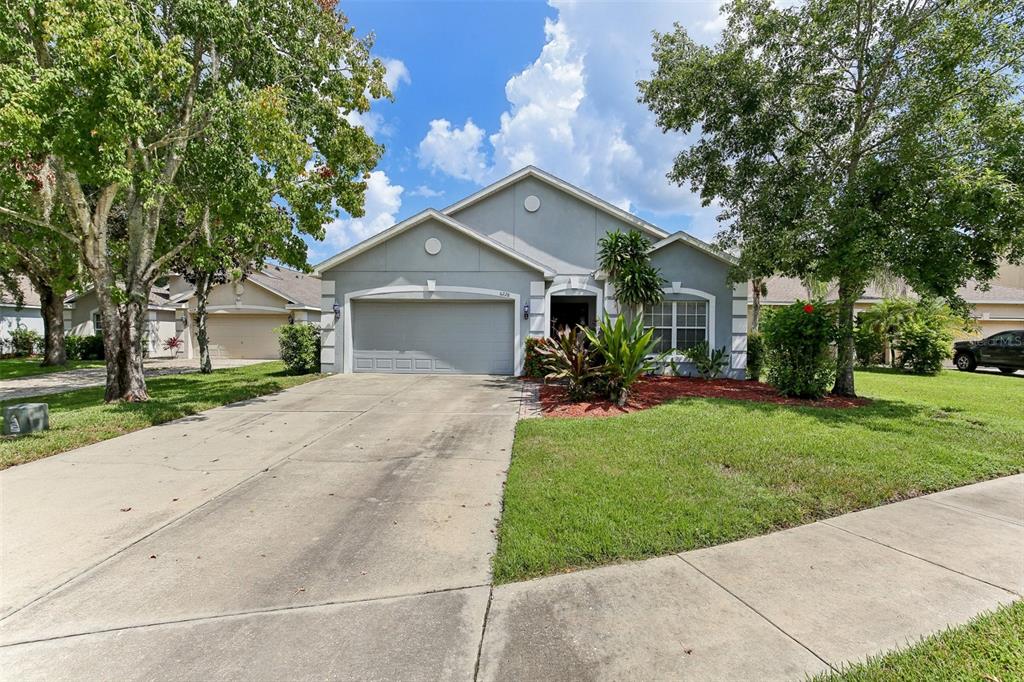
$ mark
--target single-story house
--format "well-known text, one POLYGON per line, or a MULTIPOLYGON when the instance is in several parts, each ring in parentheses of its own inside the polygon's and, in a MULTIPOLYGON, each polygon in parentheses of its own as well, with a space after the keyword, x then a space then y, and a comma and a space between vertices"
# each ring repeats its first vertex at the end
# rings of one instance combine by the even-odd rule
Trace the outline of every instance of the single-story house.
POLYGON ((664 278, 665 301, 642 312, 648 325, 656 329, 660 350, 688 348, 702 341, 730 352, 729 377, 743 377, 746 359, 746 283, 735 287, 727 281, 734 258, 684 232, 670 233, 531 165, 441 210, 427 209, 315 266, 322 281, 322 372, 371 372, 517 374, 523 371, 525 338, 549 336, 559 324, 582 322, 593 325, 602 314, 619 314, 615 291, 597 265, 598 239, 612 231, 637 231, 649 241, 652 261, 664 278))
MULTIPOLYGON (((1014 329, 1024 329, 1024 267, 1007 264, 1002 265, 996 278, 984 289, 972 281, 956 291, 970 305, 979 331, 975 334, 959 333, 957 338, 972 338, 987 337, 998 332, 1014 329)), ((797 300, 807 300, 814 297, 808 287, 798 279, 777 276, 768 278, 765 283, 767 294, 762 296, 762 307, 788 305, 797 300)), ((869 285, 855 304, 855 312, 863 312, 887 297, 906 296, 915 297, 915 293, 907 285, 898 282, 888 287, 881 287, 875 284, 869 285)), ((836 287, 831 287, 826 293, 824 298, 829 301, 838 301, 836 287)), ((748 308, 752 310, 752 287, 748 291, 748 308)))
MULTIPOLYGON (((250 274, 242 281, 215 285, 210 291, 207 304, 207 328, 212 358, 276 359, 280 357, 277 335, 273 332, 277 327, 294 322, 319 322, 321 286, 319 278, 281 266, 266 264, 261 270, 250 274)), ((186 341, 182 357, 194 358, 199 356, 195 319, 198 305, 193 288, 179 274, 168 277, 170 298, 177 310, 177 334, 186 341)))
MULTIPOLYGON (((266 264, 261 270, 250 274, 242 281, 214 285, 208 297, 208 333, 212 358, 275 359, 279 357, 278 341, 274 329, 289 322, 315 321, 319 319, 321 288, 319 279, 281 266, 266 264)), ((195 323, 196 303, 194 287, 181 275, 172 273, 151 290, 144 338, 147 355, 154 358, 197 358, 199 354, 195 323), (165 347, 171 337, 183 338, 184 347, 176 352, 165 347)), ((102 331, 97 299, 92 289, 69 296, 70 316, 67 333, 87 336, 102 331)))
POLYGON ((14 292, 0 290, 0 348, 4 352, 8 351, 8 343, 10 339, 10 332, 19 328, 31 329, 42 335, 44 328, 39 295, 32 286, 27 277, 19 276, 17 282, 21 292, 22 304, 19 308, 14 292))

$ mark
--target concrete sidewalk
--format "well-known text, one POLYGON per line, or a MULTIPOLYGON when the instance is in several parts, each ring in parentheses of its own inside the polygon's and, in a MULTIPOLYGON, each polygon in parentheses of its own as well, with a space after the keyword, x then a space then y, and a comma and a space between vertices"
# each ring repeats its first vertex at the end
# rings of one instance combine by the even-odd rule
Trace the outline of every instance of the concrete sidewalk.
MULTIPOLYGON (((104 385, 106 378, 106 369, 102 367, 89 367, 3 380, 0 380, 0 401, 6 401, 104 385)), ((199 359, 165 359, 155 358, 144 361, 144 370, 147 377, 196 372, 199 367, 199 359)), ((220 359, 212 361, 215 369, 244 366, 269 361, 264 360, 230 359, 220 359)))
POLYGON ((923 636, 966 621, 979 613, 1019 599, 1024 593, 1024 474, 913 499, 743 541, 678 555, 494 587, 484 634, 478 678, 488 680, 609 679, 765 680, 796 679, 913 642, 923 636))

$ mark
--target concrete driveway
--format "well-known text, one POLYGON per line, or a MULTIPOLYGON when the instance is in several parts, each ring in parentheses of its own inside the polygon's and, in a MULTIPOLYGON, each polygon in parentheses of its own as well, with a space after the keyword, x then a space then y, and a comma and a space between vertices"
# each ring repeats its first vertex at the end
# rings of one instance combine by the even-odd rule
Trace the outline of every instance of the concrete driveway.
POLYGON ((0 473, 2 561, 0 589, 0 669, 8 679, 437 679, 472 678, 489 596, 489 563, 521 394, 520 382, 489 377, 348 375, 328 378, 270 396, 218 409, 12 469, 0 473))

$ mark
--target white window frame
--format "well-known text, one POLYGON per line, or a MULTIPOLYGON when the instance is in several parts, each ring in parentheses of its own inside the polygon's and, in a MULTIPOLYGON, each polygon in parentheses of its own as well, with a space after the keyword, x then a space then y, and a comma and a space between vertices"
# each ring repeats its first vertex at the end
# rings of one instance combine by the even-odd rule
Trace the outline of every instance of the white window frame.
MULTIPOLYGON (((687 300, 664 300, 657 305, 671 305, 671 326, 667 327, 663 325, 647 325, 645 319, 645 329, 671 329, 670 340, 670 350, 681 350, 678 343, 679 339, 678 331, 682 329, 703 329, 704 333, 703 341, 710 347, 710 332, 711 326, 710 317, 713 313, 713 303, 708 300, 687 300), (705 324, 701 327, 679 326, 678 321, 678 304, 705 304, 705 324)), ((645 318, 649 311, 646 307, 640 312, 645 318)))
POLYGON ((102 314, 98 311, 93 311, 92 315, 92 319, 94 334, 103 334, 102 314))

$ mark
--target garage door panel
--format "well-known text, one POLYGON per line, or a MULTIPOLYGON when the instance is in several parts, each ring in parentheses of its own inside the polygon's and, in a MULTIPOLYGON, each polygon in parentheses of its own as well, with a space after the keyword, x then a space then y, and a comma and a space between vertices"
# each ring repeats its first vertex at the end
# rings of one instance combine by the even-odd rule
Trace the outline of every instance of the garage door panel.
POLYGON ((353 305, 353 370, 359 372, 453 373, 511 374, 514 368, 512 354, 514 307, 508 302, 398 301, 359 301, 353 305))
POLYGON ((238 359, 279 359, 279 344, 273 329, 287 323, 287 315, 214 314, 209 316, 207 324, 211 348, 216 347, 223 357, 238 359))

